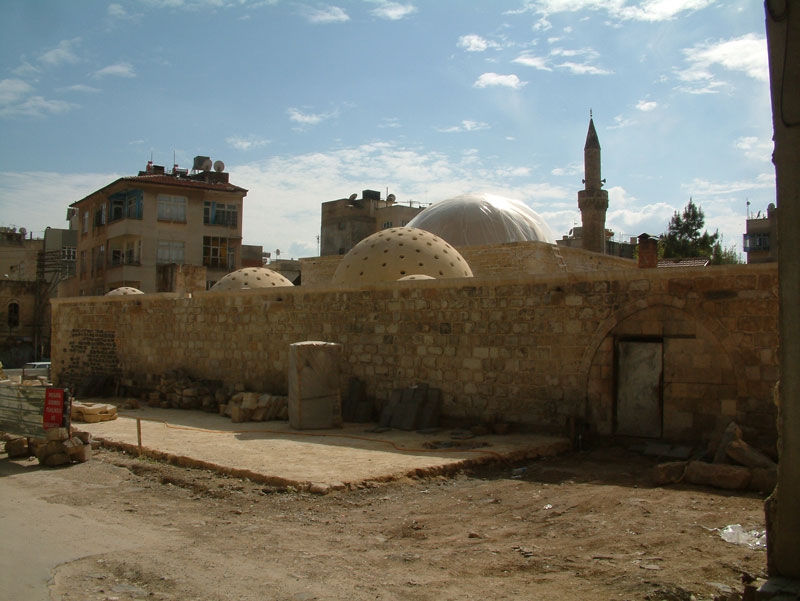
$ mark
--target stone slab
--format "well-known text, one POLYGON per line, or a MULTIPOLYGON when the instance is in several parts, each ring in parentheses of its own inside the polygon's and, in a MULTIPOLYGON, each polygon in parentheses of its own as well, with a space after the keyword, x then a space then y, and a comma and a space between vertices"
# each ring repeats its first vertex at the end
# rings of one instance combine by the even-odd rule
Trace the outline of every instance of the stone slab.
POLYGON ((487 446, 473 449, 453 448, 425 449, 426 442, 450 441, 449 431, 442 431, 432 434, 395 430, 378 433, 368 432, 375 424, 344 423, 342 428, 308 431, 296 431, 285 421, 234 423, 224 416, 196 411, 143 407, 138 409, 118 410, 118 420, 81 425, 81 429, 89 432, 104 444, 138 452, 137 435, 137 418, 141 426, 142 451, 145 455, 162 458, 187 466, 202 467, 278 485, 292 485, 302 489, 318 488, 322 490, 372 481, 385 481, 422 473, 449 473, 470 465, 499 460, 518 461, 567 452, 571 447, 569 438, 528 434, 489 435, 476 437, 476 442, 487 442, 487 446))

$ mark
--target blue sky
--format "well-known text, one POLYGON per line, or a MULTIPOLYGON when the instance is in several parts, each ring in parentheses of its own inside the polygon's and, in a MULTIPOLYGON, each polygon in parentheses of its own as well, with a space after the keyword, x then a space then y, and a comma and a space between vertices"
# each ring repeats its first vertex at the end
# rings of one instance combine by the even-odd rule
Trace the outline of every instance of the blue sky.
POLYGON ((763 4, 754 0, 354 0, 328 3, 281 0, 134 0, 117 2, 4 0, 0 32, 0 225, 24 227, 38 235, 48 226, 66 227, 66 206, 119 177, 138 173, 152 156, 157 165, 191 167, 195 154, 224 161, 233 183, 249 190, 244 208, 244 241, 296 258, 317 255, 321 203, 370 189, 394 193, 400 202, 430 203, 468 192, 488 192, 522 200, 541 215, 557 238, 581 222, 576 199, 583 175, 583 148, 591 109, 602 148, 602 170, 611 199, 606 225, 620 238, 665 232, 674 210, 681 211, 691 197, 705 212, 707 229, 721 231, 725 244, 740 248, 748 200, 752 211, 763 210, 775 199, 771 117, 763 4))

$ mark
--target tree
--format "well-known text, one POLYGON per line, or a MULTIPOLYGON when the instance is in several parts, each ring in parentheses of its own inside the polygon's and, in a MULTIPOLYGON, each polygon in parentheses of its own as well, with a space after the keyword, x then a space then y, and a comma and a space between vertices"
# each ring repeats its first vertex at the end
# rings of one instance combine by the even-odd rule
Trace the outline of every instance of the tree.
POLYGON ((668 232, 661 235, 660 239, 664 258, 677 258, 706 257, 711 258, 714 254, 714 247, 718 244, 719 234, 716 230, 712 235, 705 231, 699 234, 705 223, 702 208, 695 205, 691 198, 681 214, 675 211, 670 221, 668 232))

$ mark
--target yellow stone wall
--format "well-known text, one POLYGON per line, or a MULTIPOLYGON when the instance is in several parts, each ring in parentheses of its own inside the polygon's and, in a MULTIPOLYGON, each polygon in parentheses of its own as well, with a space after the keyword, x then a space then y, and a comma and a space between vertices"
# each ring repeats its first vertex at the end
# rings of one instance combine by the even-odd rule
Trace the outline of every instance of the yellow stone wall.
POLYGON ((196 294, 192 298, 166 294, 53 300, 53 371, 60 383, 78 382, 89 374, 141 378, 179 368, 196 377, 243 384, 250 390, 285 394, 289 343, 318 339, 343 344, 343 390, 349 377, 359 377, 378 407, 388 399, 392 390, 423 382, 442 389, 446 419, 487 419, 495 416, 536 429, 562 430, 571 416, 588 420, 594 433, 614 433, 614 344, 619 338, 664 340, 664 437, 676 441, 704 440, 732 419, 753 430, 753 435, 771 444, 775 437, 772 389, 778 378, 777 358, 778 284, 775 264, 657 270, 621 269, 513 277, 401 282, 355 289, 318 286, 196 294))

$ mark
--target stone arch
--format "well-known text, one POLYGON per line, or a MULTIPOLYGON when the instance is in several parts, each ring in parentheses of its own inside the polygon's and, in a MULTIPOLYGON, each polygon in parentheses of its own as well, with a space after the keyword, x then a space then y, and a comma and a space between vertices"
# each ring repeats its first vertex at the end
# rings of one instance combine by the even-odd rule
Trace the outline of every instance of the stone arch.
POLYGON ((723 421, 729 421, 736 416, 737 400, 747 393, 741 354, 724 325, 714 317, 696 311, 681 298, 669 295, 656 295, 623 306, 600 324, 591 338, 581 358, 581 372, 584 376, 585 403, 584 416, 600 434, 613 434, 613 407, 615 390, 614 339, 620 336, 635 338, 657 338, 665 341, 665 372, 664 407, 664 436, 668 438, 692 438, 705 437, 723 421))

